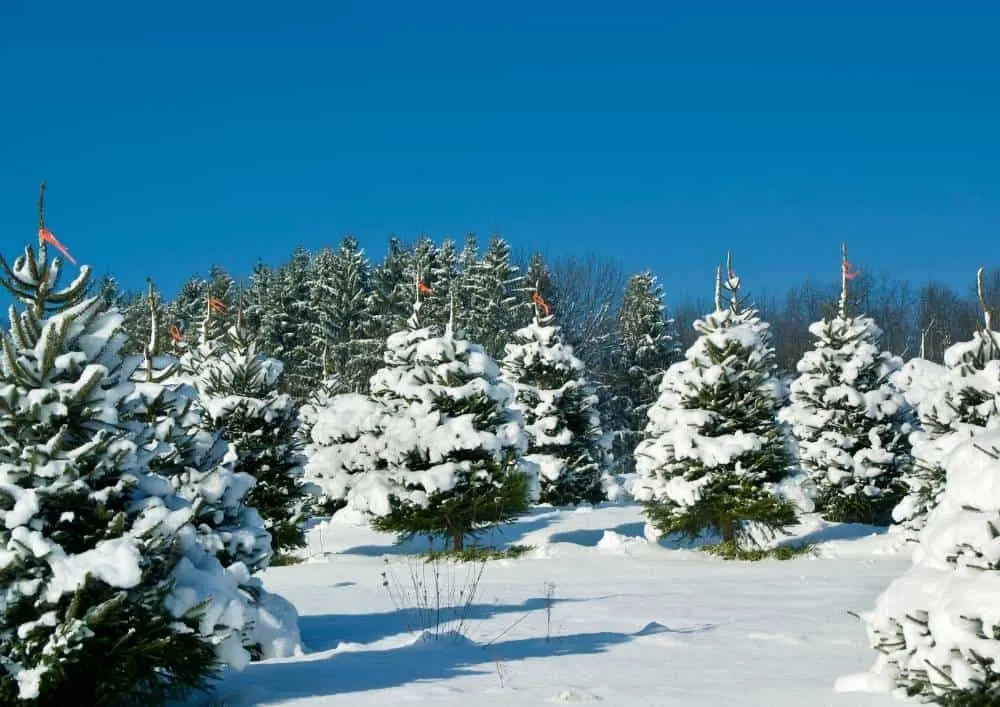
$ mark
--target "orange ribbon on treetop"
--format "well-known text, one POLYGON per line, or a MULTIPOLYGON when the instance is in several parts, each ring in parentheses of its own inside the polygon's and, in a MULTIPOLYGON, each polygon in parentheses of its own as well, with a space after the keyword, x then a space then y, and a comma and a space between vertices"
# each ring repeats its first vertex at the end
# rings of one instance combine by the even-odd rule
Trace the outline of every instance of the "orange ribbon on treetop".
POLYGON ((845 258, 842 263, 842 267, 844 276, 846 280, 851 280, 857 277, 861 274, 861 270, 851 270, 852 266, 850 262, 845 258))
POLYGON ((418 292, 421 294, 431 296, 429 295, 433 295, 433 289, 421 280, 418 280, 417 285, 418 292))
POLYGON ((58 249, 71 262, 77 266, 77 262, 69 252, 58 240, 50 230, 42 226, 38 231, 39 243, 50 243, 58 249))
POLYGON ((215 298, 209 297, 208 300, 208 307, 217 312, 225 314, 227 312, 227 308, 225 304, 220 300, 215 298))
POLYGON ((176 325, 171 325, 169 329, 169 333, 172 338, 178 343, 182 341, 183 337, 179 329, 176 325))
POLYGON ((544 316, 549 316, 551 312, 551 308, 538 291, 537 290, 532 293, 532 301, 544 312, 544 316))

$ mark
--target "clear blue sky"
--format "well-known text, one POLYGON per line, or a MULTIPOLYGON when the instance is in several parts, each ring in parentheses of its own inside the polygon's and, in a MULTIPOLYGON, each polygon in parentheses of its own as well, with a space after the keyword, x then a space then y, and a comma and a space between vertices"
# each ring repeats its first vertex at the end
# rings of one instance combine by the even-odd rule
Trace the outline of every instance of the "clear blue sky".
POLYGON ((353 232, 374 257, 382 257, 386 235, 502 233, 517 247, 620 256, 631 270, 649 266, 661 275, 672 299, 709 293, 714 264, 730 245, 749 289, 779 289, 804 277, 835 277, 840 238, 846 238, 860 267, 919 280, 935 277, 965 287, 979 262, 997 264, 1000 229, 1000 10, 995 2, 544 2, 285 1, 101 2, 2 0, 0 8, 0 232, 8 256, 34 235, 36 182, 49 180, 49 225, 79 258, 137 288, 151 274, 167 290, 216 261, 243 275, 258 258, 277 263, 299 242, 312 250, 353 232))

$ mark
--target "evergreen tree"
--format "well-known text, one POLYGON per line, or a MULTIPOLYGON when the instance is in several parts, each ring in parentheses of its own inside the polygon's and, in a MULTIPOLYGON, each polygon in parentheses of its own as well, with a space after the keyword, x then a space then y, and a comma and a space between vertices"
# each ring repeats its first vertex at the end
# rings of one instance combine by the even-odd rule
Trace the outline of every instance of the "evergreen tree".
POLYGON ((207 282, 196 276, 192 276, 182 286, 177 295, 168 306, 168 319, 176 326, 183 336, 183 341, 186 346, 198 345, 199 341, 199 331, 198 326, 204 319, 207 297, 207 282))
POLYGON ((346 237, 335 255, 333 266, 333 278, 326 309, 331 335, 327 376, 336 376, 343 387, 354 392, 366 392, 369 379, 380 364, 383 340, 374 337, 371 313, 371 287, 369 263, 365 254, 354 237, 346 237))
POLYGON ((1000 674, 995 663, 1000 635, 997 628, 995 587, 1000 576, 1000 554, 997 543, 1000 500, 996 479, 1000 477, 1000 430, 977 435, 956 447, 945 463, 947 481, 937 505, 931 510, 913 558, 913 566, 893 582, 877 600, 874 610, 862 615, 872 647, 878 654, 869 674, 844 680, 839 687, 845 691, 875 682, 899 694, 942 705, 986 707, 1000 703, 1000 674))
MULTIPOLYGON (((532 288, 528 296, 536 291, 553 310, 559 309, 558 292, 552 274, 542 255, 538 252, 534 252, 531 256, 527 267, 524 282, 532 288)), ((533 317, 536 311, 528 309, 528 316, 533 317)))
POLYGON ((371 320, 371 337, 384 342, 389 335, 403 327, 407 318, 415 281, 408 274, 408 255, 397 237, 393 236, 389 241, 387 251, 382 263, 372 271, 372 288, 369 309, 371 320))
POLYGON ((205 686, 223 660, 242 666, 237 635, 239 605, 230 610, 224 590, 228 578, 215 560, 198 552, 191 540, 190 509, 172 493, 168 484, 142 464, 129 428, 120 417, 121 400, 130 390, 121 354, 121 316, 99 295, 87 296, 91 268, 85 266, 70 284, 60 289, 61 259, 49 260, 44 241, 36 252, 29 246, 12 267, 0 256, 4 286, 25 308, 10 307, 10 329, 2 337, 0 441, 0 542, 5 552, 0 568, 0 702, 6 705, 85 705, 155 704, 205 686))
POLYGON ((475 263, 467 277, 470 299, 466 334, 472 340, 481 343, 490 356, 501 356, 515 324, 529 308, 526 297, 522 296, 526 286, 522 277, 518 276, 518 268, 511 263, 509 243, 496 235, 491 241, 481 260, 475 263))
POLYGON ((499 379, 499 368, 480 346, 455 337, 450 326, 442 333, 436 328, 418 325, 419 302, 407 328, 388 337, 385 364, 371 379, 371 394, 387 411, 390 420, 383 436, 380 466, 367 474, 365 506, 378 515, 372 524, 379 529, 407 535, 426 534, 447 537, 455 549, 463 549, 465 536, 509 519, 528 509, 529 479, 518 463, 526 442, 519 416, 510 408, 514 391, 499 379))
POLYGON ((300 246, 295 249, 290 260, 278 272, 273 288, 272 315, 277 335, 277 346, 269 352, 282 361, 284 366, 284 374, 281 379, 281 391, 289 393, 295 400, 304 400, 320 378, 322 367, 321 355, 324 348, 316 344, 318 334, 321 339, 325 332, 318 332, 316 312, 311 306, 310 289, 313 276, 312 260, 308 252, 300 246))
POLYGON ((446 238, 438 250, 433 266, 429 274, 429 284, 433 291, 433 297, 426 300, 424 306, 428 308, 428 312, 422 311, 422 315, 428 324, 444 325, 459 313, 452 314, 452 302, 456 303, 456 308, 461 307, 461 280, 459 252, 454 241, 446 238))
POLYGON ((217 432, 206 428, 203 422, 203 404, 189 374, 210 364, 220 350, 221 342, 215 341, 193 349, 180 360, 163 353, 158 298, 150 281, 147 298, 148 340, 143 350, 141 365, 135 368, 133 390, 124 400, 124 415, 128 420, 141 422, 143 431, 137 441, 149 467, 169 480, 175 492, 190 504, 200 544, 238 577, 247 573, 238 564, 251 571, 264 568, 271 554, 270 538, 257 511, 248 504, 246 495, 255 482, 252 476, 236 471, 236 452, 217 432))
POLYGON ((1000 427, 1000 334, 992 328, 992 311, 987 304, 983 290, 983 268, 978 272, 978 289, 985 322, 970 341, 954 344, 945 351, 944 370, 924 378, 937 378, 932 388, 921 393, 918 407, 919 427, 910 437, 914 462, 912 471, 905 479, 908 492, 892 513, 894 519, 912 539, 921 531, 931 510, 938 504, 945 487, 944 460, 957 445, 984 431, 1000 427))
POLYGON ((619 337, 614 358, 615 376, 610 385, 611 403, 616 417, 615 458, 622 474, 634 473, 634 449, 643 436, 648 419, 648 411, 658 398, 660 384, 667 369, 682 357, 673 320, 666 318, 662 289, 652 272, 646 271, 632 276, 627 285, 618 316, 619 337))
POLYGON ((743 307, 738 298, 739 279, 729 266, 726 286, 731 295, 729 306, 722 306, 721 275, 717 278, 716 310, 694 324, 700 338, 685 353, 685 360, 673 365, 663 377, 659 399, 650 411, 647 438, 636 447, 635 498, 645 503, 647 517, 663 534, 678 534, 693 538, 710 528, 724 541, 740 545, 751 536, 752 527, 773 531, 796 522, 795 505, 777 495, 775 486, 790 474, 792 459, 776 415, 785 397, 779 383, 767 324, 761 321, 755 309, 743 307))
POLYGON ((890 382, 890 377, 902 367, 902 360, 879 348, 880 330, 871 318, 848 314, 848 283, 852 275, 844 246, 842 262, 842 290, 836 315, 815 323, 809 328, 816 340, 813 349, 805 354, 797 366, 799 377, 791 384, 791 404, 782 410, 781 416, 790 426, 798 445, 800 463, 812 488, 817 508, 826 519, 838 522, 891 523, 891 510, 901 498, 903 478, 911 465, 908 435, 911 430, 911 411, 903 397, 890 382))
POLYGON ((583 503, 597 503, 605 499, 602 479, 610 462, 606 439, 602 431, 595 389, 586 377, 584 365, 563 340, 562 333, 544 300, 539 295, 535 318, 531 324, 515 332, 512 343, 507 345, 502 367, 503 379, 516 390, 515 408, 522 413, 528 440, 526 459, 538 465, 540 472, 540 501, 558 506, 583 503))
MULTIPOLYGON (((235 471, 255 480, 244 501, 262 516, 274 550, 279 551, 302 546, 304 539, 301 527, 305 494, 301 480, 303 458, 298 434, 299 418, 297 409, 289 396, 278 392, 282 370, 281 362, 258 353, 255 343, 246 336, 238 324, 229 331, 226 343, 214 358, 209 359, 198 373, 197 383, 204 411, 206 428, 217 432, 236 449, 235 471)), ((254 571, 264 568, 270 557, 263 557, 249 568, 254 571)))
POLYGON ((275 305, 277 298, 277 273, 266 264, 258 262, 249 279, 249 285, 244 298, 244 304, 241 316, 243 324, 248 330, 256 332, 256 338, 263 351, 277 351, 282 344, 282 333, 281 318, 275 305))
POLYGON ((303 478, 316 498, 316 510, 323 514, 332 515, 349 506, 362 513, 385 514, 389 512, 388 500, 379 490, 388 457, 384 450, 389 442, 383 435, 390 424, 391 416, 384 405, 368 396, 356 393, 336 394, 308 409, 309 427, 305 450, 307 461, 303 478))

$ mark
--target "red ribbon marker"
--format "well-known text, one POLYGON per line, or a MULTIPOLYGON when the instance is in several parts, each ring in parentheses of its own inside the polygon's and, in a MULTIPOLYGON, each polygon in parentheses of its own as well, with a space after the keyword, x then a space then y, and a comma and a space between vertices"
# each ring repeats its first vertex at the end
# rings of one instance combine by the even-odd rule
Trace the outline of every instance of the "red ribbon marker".
POLYGON ((39 243, 50 243, 58 249, 68 260, 75 265, 77 265, 77 261, 72 256, 66 248, 59 241, 50 230, 42 226, 38 231, 39 243))

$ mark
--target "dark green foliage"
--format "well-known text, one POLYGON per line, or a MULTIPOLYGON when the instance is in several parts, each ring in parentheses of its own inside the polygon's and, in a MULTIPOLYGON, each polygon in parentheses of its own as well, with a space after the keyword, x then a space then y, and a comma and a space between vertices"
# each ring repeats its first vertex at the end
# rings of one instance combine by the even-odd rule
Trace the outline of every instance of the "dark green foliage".
POLYGON ((712 529, 723 541, 745 546, 755 529, 775 533, 796 521, 796 506, 773 491, 771 486, 784 480, 792 470, 792 456, 777 414, 783 401, 781 385, 775 380, 774 356, 766 323, 761 322, 755 310, 742 308, 737 296, 739 281, 731 272, 727 283, 732 301, 724 308, 719 293, 717 310, 695 324, 701 336, 687 352, 684 361, 671 367, 664 377, 660 398, 651 414, 646 438, 636 447, 637 479, 634 493, 644 503, 647 517, 661 532, 694 538, 712 529), (674 448, 679 439, 684 449, 674 448))
POLYGON ((158 508, 180 501, 163 489, 163 496, 147 496, 158 486, 131 454, 133 429, 119 418, 124 373, 121 356, 122 334, 102 292, 87 299, 89 268, 85 267, 71 286, 59 290, 60 262, 49 263, 44 245, 36 254, 30 246, 12 268, 0 257, 4 285, 28 307, 14 316, 10 331, 4 333, 0 382, 6 393, 0 397, 0 470, 4 490, 0 492, 0 546, 10 553, 0 569, 0 704, 23 706, 162 704, 167 698, 205 687, 217 670, 214 648, 197 630, 197 612, 174 618, 164 604, 179 555, 175 531, 159 527, 158 508), (99 549, 119 548, 124 560, 115 567, 130 581, 116 581, 98 569, 78 580, 62 561, 99 549), (38 671, 38 697, 28 700, 19 695, 32 671, 38 671), (29 506, 17 505, 29 497, 29 506))
POLYGON ((277 362, 257 353, 256 345, 234 329, 218 357, 203 374, 202 394, 221 400, 206 406, 206 427, 218 433, 235 447, 237 455, 234 471, 251 475, 257 481, 245 498, 245 504, 258 511, 272 537, 272 547, 278 551, 305 545, 301 524, 306 511, 306 494, 301 479, 301 468, 304 463, 299 428, 298 410, 289 396, 277 392, 280 377, 275 374, 277 362))
POLYGON ((452 550, 429 551, 425 556, 428 563, 432 563, 441 560, 450 560, 458 562, 482 562, 491 560, 516 559, 533 550, 532 546, 515 544, 507 547, 499 547, 471 546, 458 551, 452 550))
POLYGON ((465 536, 509 520, 526 511, 529 504, 529 480, 520 468, 521 430, 509 428, 517 419, 509 405, 514 391, 498 380, 496 364, 475 344, 456 338, 449 328, 442 336, 436 328, 421 328, 418 321, 419 304, 414 307, 407 329, 394 334, 387 340, 386 365, 371 378, 372 396, 391 416, 427 419, 431 415, 441 427, 463 419, 471 421, 472 429, 500 436, 501 449, 482 447, 478 437, 463 436, 464 441, 443 451, 431 434, 402 443, 387 437, 391 449, 385 462, 367 473, 383 474, 394 489, 390 496, 390 513, 372 521, 375 528, 408 537, 416 535, 440 536, 450 540, 453 550, 463 549, 465 536), (448 487, 423 488, 422 474, 433 468, 439 474, 443 465, 450 465, 448 487))
MULTIPOLYGON (((431 494, 427 506, 422 506, 395 497, 391 514, 373 519, 372 526, 377 530, 396 533, 403 539, 421 535, 447 538, 455 552, 465 549, 465 539, 497 524, 512 520, 529 509, 527 476, 515 470, 513 454, 499 461, 486 455, 461 455, 474 463, 477 471, 499 482, 485 487, 477 475, 463 474, 456 486, 447 492, 431 494)), ((417 471, 428 464, 426 460, 415 456, 411 460, 411 469, 417 471)))
POLYGON ((558 476, 542 475, 539 501, 559 506, 601 502, 606 499, 601 478, 608 464, 595 387, 587 379, 583 364, 564 341, 560 328, 549 315, 514 333, 503 362, 503 377, 516 391, 516 407, 522 413, 529 442, 527 456, 529 460, 559 470, 558 476))
POLYGON ((632 473, 634 469, 634 449, 643 436, 649 408, 656 402, 662 377, 670 365, 682 358, 673 321, 665 316, 662 289, 651 272, 647 271, 632 276, 628 281, 618 316, 619 336, 614 356, 614 377, 610 384, 611 401, 618 423, 614 438, 614 457, 619 473, 632 473))
POLYGON ((813 546, 808 544, 799 544, 793 545, 785 544, 770 548, 744 548, 734 542, 725 542, 714 545, 709 545, 699 548, 704 552, 721 557, 728 560, 757 561, 767 559, 788 560, 803 556, 813 555, 814 551, 813 546))
POLYGON ((690 506, 679 507, 672 504, 648 503, 644 505, 645 515, 660 532, 666 535, 676 535, 692 540, 698 538, 706 529, 710 529, 725 542, 733 542, 743 547, 752 540, 745 523, 749 521, 771 532, 776 532, 796 522, 798 511, 792 502, 777 497, 765 491, 755 484, 745 482, 734 474, 720 474, 710 486, 706 487, 703 499, 690 506))

